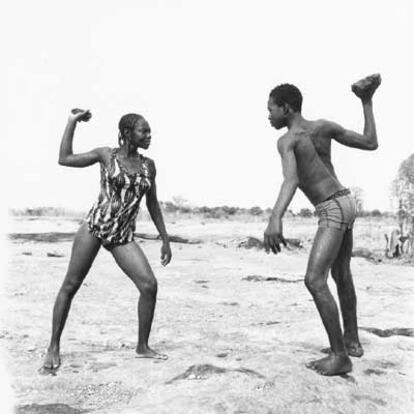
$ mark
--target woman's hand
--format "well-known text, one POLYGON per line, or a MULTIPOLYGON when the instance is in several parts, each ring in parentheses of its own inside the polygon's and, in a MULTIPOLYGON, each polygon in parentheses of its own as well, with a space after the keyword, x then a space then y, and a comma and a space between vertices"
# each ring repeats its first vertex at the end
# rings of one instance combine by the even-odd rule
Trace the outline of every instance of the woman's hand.
POLYGON ((164 267, 165 266, 171 261, 172 255, 169 242, 163 242, 161 249, 161 263, 164 267))
POLYGON ((88 122, 90 119, 92 115, 90 111, 91 110, 84 110, 77 108, 75 108, 71 110, 71 113, 69 117, 69 121, 78 122, 85 121, 83 122, 88 122))

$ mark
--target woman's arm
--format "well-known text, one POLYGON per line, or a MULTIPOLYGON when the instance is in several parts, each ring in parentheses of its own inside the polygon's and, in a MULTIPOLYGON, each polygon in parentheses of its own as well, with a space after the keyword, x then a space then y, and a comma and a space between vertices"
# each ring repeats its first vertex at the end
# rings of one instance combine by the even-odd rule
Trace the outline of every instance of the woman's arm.
POLYGON ((154 162, 150 159, 151 181, 151 185, 150 189, 146 192, 146 205, 152 220, 154 223, 159 233, 163 243, 161 250, 161 261, 164 266, 170 262, 172 254, 169 243, 169 239, 164 222, 162 212, 158 201, 156 189, 156 180, 155 182, 156 171, 154 162))
POLYGON ((74 167, 86 167, 102 160, 102 148, 98 148, 85 153, 77 154, 73 154, 73 138, 77 123, 81 121, 85 121, 89 120, 91 115, 89 111, 73 110, 70 115, 62 137, 58 161, 59 165, 74 167))

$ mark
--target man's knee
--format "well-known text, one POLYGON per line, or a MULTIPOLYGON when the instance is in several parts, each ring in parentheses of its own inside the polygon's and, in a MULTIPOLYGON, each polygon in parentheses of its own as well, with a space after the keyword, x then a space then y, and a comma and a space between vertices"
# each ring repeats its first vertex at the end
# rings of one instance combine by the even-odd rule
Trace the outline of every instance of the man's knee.
POLYGON ((331 273, 332 277, 336 283, 336 284, 340 283, 341 277, 342 279, 343 269, 341 269, 341 266, 339 266, 333 265, 331 269, 331 273))
POLYGON ((337 285, 339 285, 346 284, 352 277, 350 268, 349 264, 343 263, 339 264, 335 264, 332 266, 331 273, 333 278, 337 285))
POLYGON ((326 278, 322 275, 311 271, 308 271, 305 277, 304 283, 307 288, 312 294, 316 294, 324 290, 327 286, 326 278))

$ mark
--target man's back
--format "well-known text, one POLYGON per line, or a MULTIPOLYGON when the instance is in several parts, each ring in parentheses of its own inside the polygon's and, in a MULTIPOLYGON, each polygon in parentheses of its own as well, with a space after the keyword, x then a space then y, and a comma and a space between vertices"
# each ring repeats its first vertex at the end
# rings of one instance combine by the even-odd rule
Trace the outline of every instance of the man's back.
POLYGON ((311 127, 311 139, 315 149, 319 157, 324 164, 335 178, 336 176, 333 165, 331 159, 331 140, 332 138, 329 132, 329 122, 322 120, 316 121, 310 121, 311 127))

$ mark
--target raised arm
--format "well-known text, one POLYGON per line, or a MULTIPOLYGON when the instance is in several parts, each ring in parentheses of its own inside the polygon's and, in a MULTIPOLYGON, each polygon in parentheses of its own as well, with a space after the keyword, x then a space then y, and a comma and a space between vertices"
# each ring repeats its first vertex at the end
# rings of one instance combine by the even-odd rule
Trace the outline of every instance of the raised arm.
POLYGON ((362 102, 364 114, 364 127, 363 134, 350 130, 348 130, 337 124, 332 122, 329 123, 330 133, 331 138, 344 145, 350 147, 365 150, 376 150, 378 147, 378 142, 375 122, 373 113, 372 100, 362 102))
POLYGON ((86 167, 102 160, 102 148, 98 148, 85 153, 73 154, 73 138, 77 123, 81 121, 87 121, 90 117, 89 111, 72 111, 70 115, 62 137, 59 154, 59 159, 58 161, 59 165, 74 167, 86 167))
POLYGON ((278 142, 278 150, 281 156, 283 173, 283 182, 281 186, 277 200, 275 204, 267 227, 264 234, 264 245, 267 252, 271 249, 275 253, 280 251, 280 243, 285 244, 282 226, 282 218, 295 193, 299 183, 297 172, 297 168, 296 159, 294 151, 294 143, 291 137, 283 137, 278 142))
POLYGON ((363 107, 364 121, 364 129, 362 134, 349 130, 345 129, 339 125, 331 122, 328 128, 330 128, 330 136, 341 144, 351 147, 366 150, 376 150, 378 147, 377 133, 373 111, 373 105, 372 98, 376 90, 381 83, 381 76, 378 74, 374 74, 366 77, 353 84, 351 88, 354 93, 361 101, 363 107))
POLYGON ((149 165, 151 172, 151 186, 146 194, 146 205, 152 220, 154 223, 159 233, 162 240, 161 257, 161 263, 165 266, 170 262, 172 255, 169 243, 169 239, 164 222, 162 212, 158 200, 157 196, 155 176, 156 176, 156 170, 154 162, 151 160, 149 160, 149 165))

